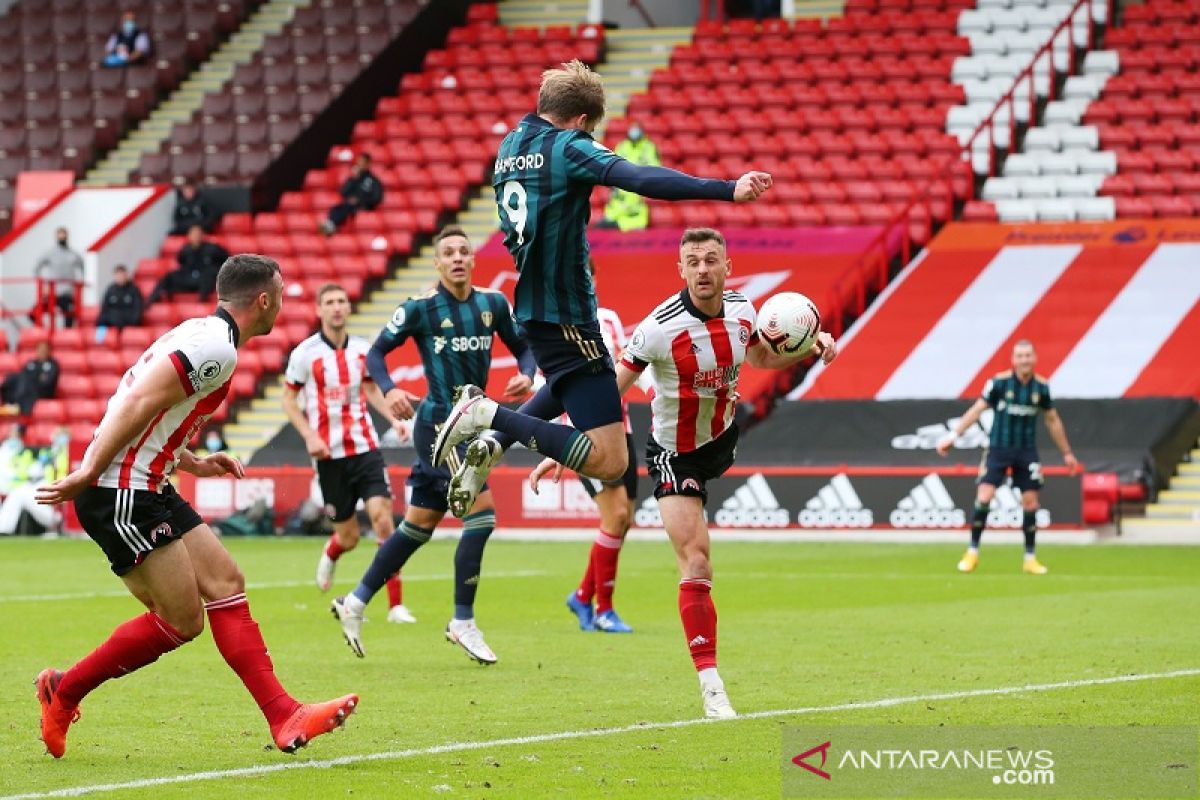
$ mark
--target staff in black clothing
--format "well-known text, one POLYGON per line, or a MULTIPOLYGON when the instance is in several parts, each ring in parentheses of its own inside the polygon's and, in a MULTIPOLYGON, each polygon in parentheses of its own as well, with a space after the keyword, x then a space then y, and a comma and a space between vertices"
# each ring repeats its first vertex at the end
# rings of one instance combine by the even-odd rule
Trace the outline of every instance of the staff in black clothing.
POLYGON ((155 303, 164 296, 170 300, 175 293, 196 292, 201 302, 206 302, 215 290, 217 274, 230 254, 223 247, 206 239, 203 228, 197 224, 188 229, 188 241, 180 250, 177 256, 179 268, 169 273, 159 280, 147 301, 147 305, 155 303))
POLYGON ((56 392, 61 367, 51 355, 49 341, 42 340, 37 345, 34 358, 27 362, 19 372, 7 375, 0 386, 0 412, 27 416, 31 413, 36 400, 53 398, 56 392))
POLYGON ((126 10, 122 15, 120 24, 109 37, 105 46, 105 57, 102 63, 107 67, 121 67, 146 62, 153 53, 153 45, 148 33, 138 26, 134 12, 126 10))
POLYGON ((178 189, 171 231, 171 235, 183 235, 194 225, 199 225, 206 231, 211 231, 219 216, 212 209, 194 184, 188 183, 178 189))
POLYGON ((344 201, 330 209, 327 219, 321 223, 320 230, 327 236, 331 236, 344 221, 362 209, 371 210, 378 206, 383 196, 383 187, 377 176, 370 171, 371 158, 367 153, 358 155, 353 172, 342 185, 340 193, 344 201))
POLYGON ((125 327, 142 325, 143 298, 137 286, 130 281, 127 268, 123 265, 116 265, 113 272, 113 282, 106 290, 102 301, 100 313, 97 320, 96 343, 102 343, 110 326, 119 330, 125 327))

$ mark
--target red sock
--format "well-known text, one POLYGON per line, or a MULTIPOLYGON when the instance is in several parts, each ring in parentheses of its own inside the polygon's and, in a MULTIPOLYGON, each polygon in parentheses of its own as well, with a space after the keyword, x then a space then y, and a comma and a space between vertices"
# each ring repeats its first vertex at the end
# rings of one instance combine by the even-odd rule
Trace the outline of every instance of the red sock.
POLYGON ((716 654, 717 650, 717 614, 710 595, 711 581, 700 579, 683 579, 679 585, 679 611, 692 660, 697 671, 717 666, 716 654))
POLYGON ((335 562, 348 548, 343 548, 338 541, 336 534, 331 534, 324 551, 325 555, 335 562))
POLYGON ((612 599, 615 587, 618 560, 623 539, 611 535, 602 530, 597 535, 593 544, 590 557, 596 597, 596 613, 598 614, 611 610, 613 606, 612 599))
POLYGON ((595 554, 596 546, 593 545, 589 557, 588 563, 580 584, 575 593, 576 599, 581 602, 590 604, 595 593, 595 554))
POLYGON ((56 691, 63 705, 68 708, 76 706, 90 692, 106 680, 118 678, 152 663, 162 655, 176 649, 187 641, 179 632, 152 612, 148 612, 119 625, 103 644, 66 671, 56 691))
POLYGON ((260 708, 272 729, 284 722, 299 705, 283 688, 274 673, 272 663, 258 625, 251 616, 245 594, 241 593, 205 604, 215 644, 225 660, 242 681, 260 708))
POLYGON ((402 584, 399 571, 386 581, 389 609, 402 604, 402 584))

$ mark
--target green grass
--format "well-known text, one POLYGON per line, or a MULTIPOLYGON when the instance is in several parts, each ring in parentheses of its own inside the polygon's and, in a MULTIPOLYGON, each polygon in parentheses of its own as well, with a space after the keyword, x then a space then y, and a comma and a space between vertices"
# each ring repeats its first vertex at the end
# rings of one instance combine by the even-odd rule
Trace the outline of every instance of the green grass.
MULTIPOLYGON (((284 684, 301 699, 317 700, 357 690, 363 703, 346 728, 291 757, 266 749, 270 737, 256 707, 214 649, 208 634, 149 668, 102 687, 86 699, 62 761, 51 760, 39 743, 32 677, 47 664, 65 668, 101 641, 114 626, 140 611, 89 541, 0 541, 1 753, 0 796, 217 770, 285 764, 470 742, 695 718, 700 714, 698 685, 684 646, 676 605, 674 561, 666 543, 630 542, 623 555, 617 607, 637 631, 631 637, 580 633, 562 603, 584 566, 586 543, 492 543, 477 608, 481 625, 502 661, 484 669, 441 640, 449 610, 453 542, 433 542, 409 566, 405 600, 421 621, 411 626, 386 625, 380 604, 365 630, 368 658, 354 659, 311 580, 319 544, 311 540, 229 541, 248 579, 250 600, 284 684)), ((736 709, 752 712, 1200 667, 1200 549, 1160 547, 1044 547, 1041 555, 1053 572, 1042 579, 1019 574, 1019 549, 986 546, 980 571, 967 577, 953 571, 961 547, 952 545, 766 544, 717 542, 715 553, 721 670, 736 709)), ((1193 724, 1200 676, 1167 679, 775 717, 400 757, 113 792, 106 797, 410 797, 779 797, 783 724, 1193 724)), ((338 588, 349 589, 374 547, 343 559, 338 588)))

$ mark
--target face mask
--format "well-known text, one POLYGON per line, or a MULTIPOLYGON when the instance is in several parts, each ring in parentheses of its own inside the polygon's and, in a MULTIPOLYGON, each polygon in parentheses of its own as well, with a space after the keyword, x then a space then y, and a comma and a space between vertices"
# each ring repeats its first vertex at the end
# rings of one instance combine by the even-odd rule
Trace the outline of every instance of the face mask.
POLYGON ((206 438, 205 442, 206 448, 211 452, 215 452, 219 450, 221 445, 221 440, 219 436, 211 435, 206 438))
POLYGON ((123 31, 127 34, 132 33, 136 30, 136 23, 133 21, 126 21, 122 23, 122 27, 123 31))
POLYGON ((640 127, 634 126, 629 129, 628 135, 630 139, 635 141, 639 140, 642 136, 642 131, 640 127))
POLYGON ((68 243, 66 239, 61 239, 59 240, 58 241, 58 245, 63 248, 66 248, 68 243))

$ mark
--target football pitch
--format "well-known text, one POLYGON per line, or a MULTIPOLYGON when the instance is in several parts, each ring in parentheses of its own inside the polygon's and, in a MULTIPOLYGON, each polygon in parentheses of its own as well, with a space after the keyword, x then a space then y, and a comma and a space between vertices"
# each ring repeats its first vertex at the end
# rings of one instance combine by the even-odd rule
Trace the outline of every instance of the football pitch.
MULTIPOLYGON (((450 612, 453 541, 434 541, 415 557, 405 575, 405 602, 420 620, 416 625, 388 625, 382 594, 368 610, 365 660, 353 658, 312 579, 320 542, 296 539, 227 541, 247 576, 249 599, 284 685, 302 701, 359 692, 362 704, 345 727, 290 757, 273 750, 259 710, 216 651, 208 634, 138 673, 104 685, 85 700, 62 761, 50 759, 37 737, 38 711, 31 680, 45 665, 66 668, 141 608, 110 573, 99 550, 88 541, 0 541, 0 647, 3 651, 0 798, 70 796, 137 798, 540 797, 754 798, 781 796, 782 729, 788 725, 1117 725, 1194 724, 1200 688, 1200 548, 1044 545, 1039 554, 1052 572, 1043 578, 1020 574, 1020 548, 985 544, 980 569, 971 576, 954 572, 962 541, 950 545, 715 542, 713 553, 721 672, 740 719, 706 722, 677 613, 675 561, 666 542, 631 541, 622 553, 616 607, 637 632, 629 636, 579 632, 563 602, 584 568, 588 544, 493 541, 489 547, 476 610, 479 622, 501 663, 482 668, 441 637, 450 612)), ((372 545, 343 557, 334 591, 347 592, 375 550, 372 545)))

